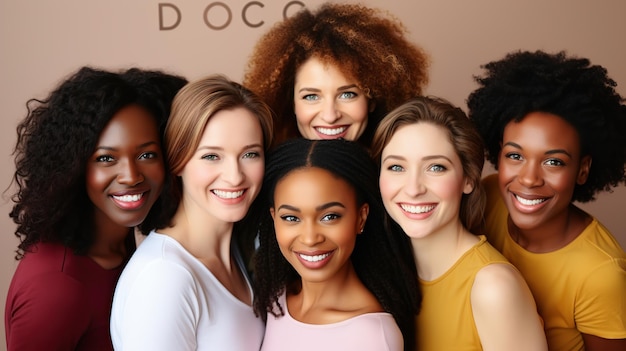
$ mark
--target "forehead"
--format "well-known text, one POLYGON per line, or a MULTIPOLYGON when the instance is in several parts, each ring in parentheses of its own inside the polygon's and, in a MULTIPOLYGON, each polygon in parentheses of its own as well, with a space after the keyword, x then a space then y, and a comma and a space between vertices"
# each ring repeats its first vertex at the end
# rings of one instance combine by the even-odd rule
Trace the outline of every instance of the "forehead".
POLYGON ((419 122, 402 126, 397 129, 390 138, 382 153, 383 157, 390 154, 401 156, 408 159, 415 159, 437 154, 448 156, 446 157, 457 156, 456 150, 450 139, 449 133, 444 127, 426 122, 419 122))
POLYGON ((315 167, 307 167, 291 171, 277 182, 274 194, 275 201, 281 199, 304 204, 309 203, 325 202, 331 199, 355 199, 356 195, 354 189, 350 183, 326 170, 315 167))
POLYGON ((99 139, 101 143, 114 140, 123 141, 127 143, 131 143, 138 139, 142 139, 147 136, 153 138, 160 139, 156 120, 146 109, 138 105, 129 105, 124 107, 114 114, 110 121, 106 125, 100 134, 99 139))
POLYGON ((513 142, 523 147, 558 147, 578 150, 580 147, 580 141, 578 133, 574 126, 559 116, 554 114, 543 112, 531 112, 519 121, 514 120, 510 122, 505 126, 503 136, 503 143, 513 142))

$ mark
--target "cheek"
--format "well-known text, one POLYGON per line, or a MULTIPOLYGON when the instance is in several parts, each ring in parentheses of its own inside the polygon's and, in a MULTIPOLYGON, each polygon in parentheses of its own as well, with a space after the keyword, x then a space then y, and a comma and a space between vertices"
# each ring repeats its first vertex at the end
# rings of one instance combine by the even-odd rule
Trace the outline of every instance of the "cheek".
POLYGON ((260 161, 261 162, 255 162, 246 166, 245 173, 247 177, 255 186, 260 187, 262 183, 264 175, 264 168, 265 170, 264 162, 260 161))
POLYGON ((312 107, 301 102, 297 101, 294 105, 294 111, 296 120, 299 125, 305 125, 311 122, 313 115, 313 113, 311 113, 312 107))
POLYGON ((160 187, 163 185, 165 177, 165 171, 163 163, 159 162, 151 165, 142 167, 142 172, 145 178, 150 181, 154 185, 160 187))
POLYGON ((396 192, 399 185, 397 184, 391 179, 383 173, 382 173, 379 180, 379 186, 381 194, 382 200, 385 202, 389 202, 396 192))
POLYGON ((362 100, 364 101, 357 103, 359 104, 354 104, 354 106, 351 112, 351 115, 355 123, 367 123, 367 121, 369 113, 368 101, 366 100, 362 100))

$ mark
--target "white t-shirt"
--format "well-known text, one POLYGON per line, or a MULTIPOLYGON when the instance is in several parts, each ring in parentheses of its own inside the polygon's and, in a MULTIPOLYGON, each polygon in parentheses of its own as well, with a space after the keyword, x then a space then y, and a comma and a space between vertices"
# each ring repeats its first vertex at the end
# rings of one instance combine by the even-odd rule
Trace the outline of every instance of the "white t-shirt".
POLYGON ((118 281, 113 300, 111 319, 111 336, 115 350, 139 351, 143 350, 158 351, 210 350, 255 351, 259 350, 264 332, 264 326, 261 319, 255 317, 252 307, 239 300, 228 291, 205 266, 189 253, 173 238, 152 231, 146 238, 133 255, 118 281))

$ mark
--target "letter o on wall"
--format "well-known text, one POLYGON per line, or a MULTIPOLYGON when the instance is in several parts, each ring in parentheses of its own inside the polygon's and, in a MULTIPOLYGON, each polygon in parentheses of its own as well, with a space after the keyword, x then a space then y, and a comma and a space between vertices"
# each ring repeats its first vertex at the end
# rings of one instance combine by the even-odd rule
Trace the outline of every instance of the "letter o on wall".
POLYGON ((216 30, 221 30, 227 27, 231 23, 232 19, 232 13, 229 7, 225 3, 221 2, 214 2, 207 6, 204 12, 203 17, 205 24, 210 28, 216 30), (211 9, 217 6, 223 7, 226 11, 228 15, 228 19, 226 21, 223 25, 215 25, 211 24, 208 18, 208 15, 211 9))

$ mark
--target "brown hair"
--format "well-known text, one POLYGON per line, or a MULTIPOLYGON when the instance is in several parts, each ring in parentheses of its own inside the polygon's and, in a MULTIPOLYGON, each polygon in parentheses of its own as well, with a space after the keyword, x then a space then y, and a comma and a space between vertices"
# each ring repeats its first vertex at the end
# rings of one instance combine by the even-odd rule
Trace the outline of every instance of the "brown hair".
POLYGON ((408 101, 391 112, 381 121, 374 135, 371 152, 376 161, 380 164, 380 160, 383 150, 397 130, 403 126, 419 123, 429 123, 447 129, 449 139, 461 161, 465 178, 473 185, 473 191, 469 194, 464 194, 462 198, 459 215, 462 223, 468 230, 477 230, 482 224, 486 197, 481 184, 482 170, 484 163, 484 148, 482 140, 475 127, 461 109, 442 99, 433 97, 417 97, 408 101))
MULTIPOLYGON (((190 83, 183 87, 174 98, 172 106, 172 112, 167 124, 164 138, 167 160, 172 174, 178 174, 192 157, 198 146, 207 125, 212 116, 221 111, 242 107, 248 110, 258 118, 263 134, 264 150, 268 150, 273 138, 273 115, 269 107, 256 95, 241 85, 221 75, 212 75, 190 83)), ((179 179, 175 179, 172 190, 171 206, 169 215, 173 215, 176 210, 181 197, 182 185, 179 179)))

